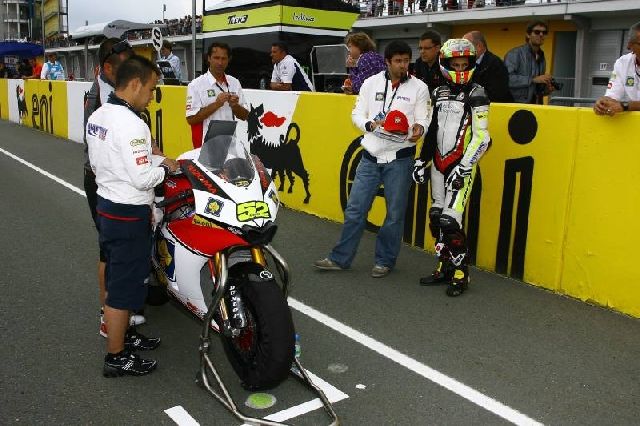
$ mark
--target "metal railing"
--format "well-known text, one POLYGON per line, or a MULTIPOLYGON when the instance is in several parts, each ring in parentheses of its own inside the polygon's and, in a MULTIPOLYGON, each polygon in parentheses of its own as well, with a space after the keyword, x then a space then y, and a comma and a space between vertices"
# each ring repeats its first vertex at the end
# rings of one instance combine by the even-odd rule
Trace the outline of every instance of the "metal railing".
POLYGON ((549 98, 549 105, 564 106, 591 106, 595 103, 597 99, 593 98, 569 97, 558 96, 554 96, 549 98))
POLYGON ((490 7, 530 6, 540 4, 566 3, 580 1, 578 0, 416 0, 406 0, 402 1, 392 0, 364 0, 352 2, 344 1, 360 7, 360 18, 372 18, 385 16, 409 15, 414 14, 468 9, 490 7))

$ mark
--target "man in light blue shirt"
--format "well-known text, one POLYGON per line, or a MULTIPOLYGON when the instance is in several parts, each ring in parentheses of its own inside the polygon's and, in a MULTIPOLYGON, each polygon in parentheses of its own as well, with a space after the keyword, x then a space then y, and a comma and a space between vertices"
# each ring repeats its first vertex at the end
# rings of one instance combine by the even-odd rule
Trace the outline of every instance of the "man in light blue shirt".
POLYGON ((54 52, 47 53, 48 61, 43 65, 40 77, 43 80, 65 80, 64 69, 59 61, 57 61, 57 54, 54 52))

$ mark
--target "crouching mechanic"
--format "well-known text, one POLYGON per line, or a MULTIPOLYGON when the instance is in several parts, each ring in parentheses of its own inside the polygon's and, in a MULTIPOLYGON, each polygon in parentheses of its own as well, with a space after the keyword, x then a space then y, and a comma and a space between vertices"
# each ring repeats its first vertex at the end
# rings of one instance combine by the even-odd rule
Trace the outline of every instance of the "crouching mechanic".
POLYGON ((150 272, 149 254, 151 250, 151 205, 154 198, 153 188, 164 180, 169 172, 177 170, 177 162, 165 158, 159 167, 153 167, 151 161, 152 143, 149 129, 139 115, 151 101, 160 72, 155 64, 143 57, 133 55, 122 63, 117 71, 115 92, 110 95, 107 102, 89 117, 86 128, 86 137, 90 161, 97 185, 97 215, 100 245, 106 256, 106 295, 104 315, 108 330, 107 343, 107 354, 104 361, 103 374, 107 378, 123 375, 141 375, 149 373, 155 369, 157 361, 140 358, 134 351, 155 349, 161 343, 159 338, 148 338, 136 332, 134 326, 129 326, 129 313, 142 308, 147 294, 145 280, 150 272))
POLYGON ((415 161, 413 176, 415 183, 425 183, 425 166, 431 159, 431 187, 432 205, 429 211, 430 229, 436 241, 435 248, 438 258, 437 266, 430 276, 419 279, 422 285, 448 283, 447 296, 460 296, 469 284, 466 235, 462 227, 462 219, 476 172, 476 164, 491 143, 488 131, 489 100, 483 87, 470 82, 475 68, 476 55, 474 46, 466 39, 450 39, 442 46, 439 60, 441 71, 446 80, 446 84, 435 89, 433 98, 435 103, 432 120, 426 136, 420 158, 415 161), (426 158, 429 152, 433 152, 433 158, 426 158), (434 144, 435 150, 430 149, 434 144))

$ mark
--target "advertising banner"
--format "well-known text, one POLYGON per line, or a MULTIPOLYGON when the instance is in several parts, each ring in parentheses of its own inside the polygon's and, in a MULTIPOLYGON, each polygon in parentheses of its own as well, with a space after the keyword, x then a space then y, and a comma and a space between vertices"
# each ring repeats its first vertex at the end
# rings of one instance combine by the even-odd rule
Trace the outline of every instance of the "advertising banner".
POLYGON ((5 79, 0 79, 0 118, 6 120, 10 119, 9 118, 8 92, 8 84, 9 80, 5 79))
POLYGON ((69 139, 75 142, 83 143, 84 132, 83 119, 81 120, 76 119, 76 118, 84 117, 84 98, 86 93, 90 90, 92 83, 88 82, 67 82, 67 115, 71 118, 68 122, 68 139, 69 139))
MULTIPOLYGON (((640 224, 634 219, 640 207, 640 194, 632 185, 639 177, 637 168, 608 159, 623 151, 628 159, 640 156, 640 146, 634 143, 640 130, 637 112, 613 117, 596 117, 590 109, 508 104, 492 104, 489 117, 492 145, 479 163, 464 222, 468 240, 470 261, 478 266, 584 300, 588 300, 640 317, 640 293, 632 270, 635 241, 632 237, 640 234, 640 224)), ((249 115, 247 120, 238 122, 237 135, 271 170, 281 200, 289 207, 341 222, 362 152, 360 133, 351 123, 351 113, 356 97, 339 94, 282 92, 245 90, 249 115)), ((83 97, 90 84, 28 80, 0 80, 0 114, 10 120, 77 141, 82 141, 83 97)), ((190 128, 185 119, 186 87, 158 86, 153 101, 142 114, 154 138, 166 155, 173 158, 192 149, 190 128)), ((433 241, 428 224, 430 196, 428 183, 411 187, 404 233, 405 243, 432 251, 433 241)), ((380 187, 368 217, 367 229, 376 231, 385 217, 384 187, 380 187)))

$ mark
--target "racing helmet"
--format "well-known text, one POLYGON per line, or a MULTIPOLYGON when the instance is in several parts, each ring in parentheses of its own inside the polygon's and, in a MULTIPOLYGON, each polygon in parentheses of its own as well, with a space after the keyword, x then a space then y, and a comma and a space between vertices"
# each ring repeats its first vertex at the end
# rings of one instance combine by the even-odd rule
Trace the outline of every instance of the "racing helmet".
POLYGON ((476 64, 476 51, 474 45, 469 41, 465 39, 449 39, 441 46, 439 61, 441 71, 445 78, 456 84, 467 84, 471 79, 475 70, 476 64), (469 66, 465 71, 459 72, 452 68, 450 64, 451 60, 457 57, 467 57, 469 60, 469 66))

